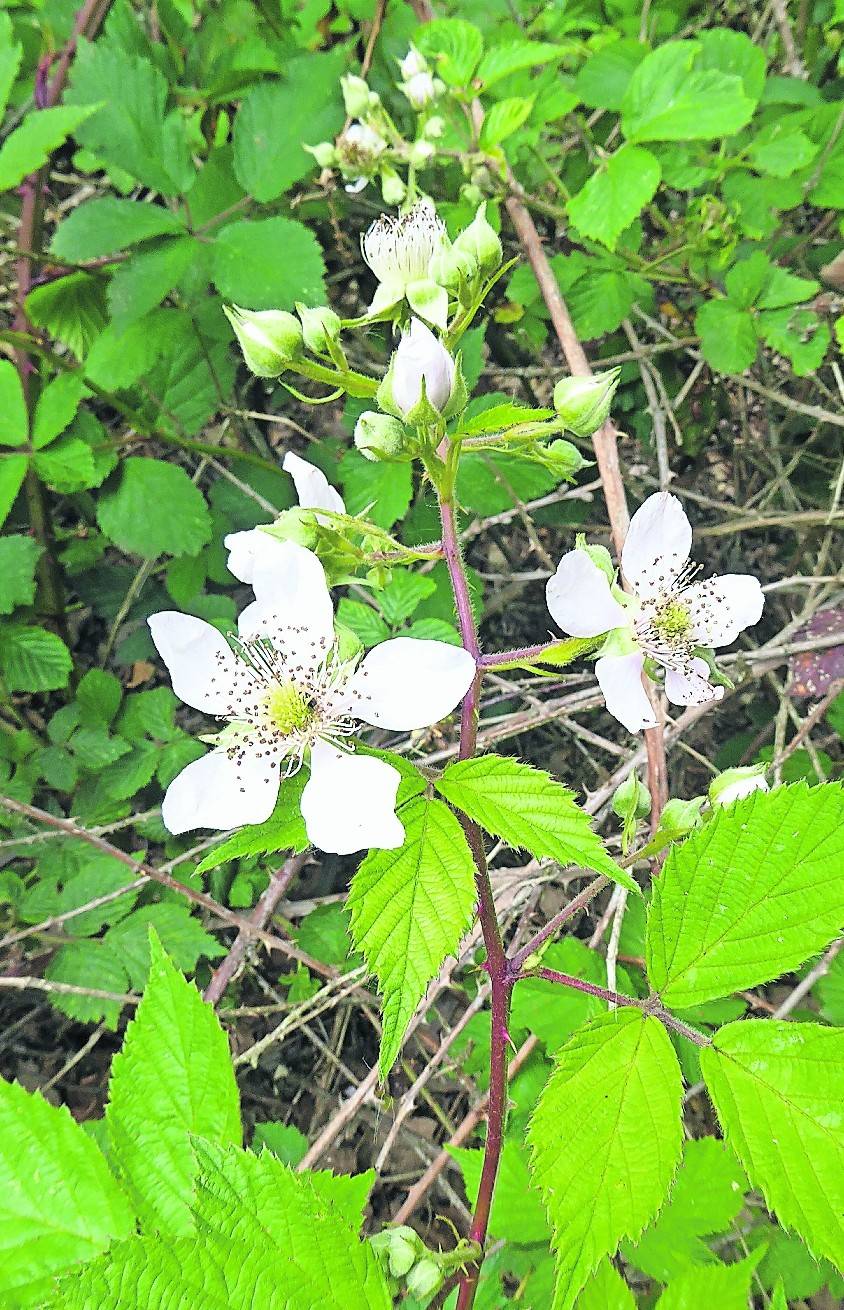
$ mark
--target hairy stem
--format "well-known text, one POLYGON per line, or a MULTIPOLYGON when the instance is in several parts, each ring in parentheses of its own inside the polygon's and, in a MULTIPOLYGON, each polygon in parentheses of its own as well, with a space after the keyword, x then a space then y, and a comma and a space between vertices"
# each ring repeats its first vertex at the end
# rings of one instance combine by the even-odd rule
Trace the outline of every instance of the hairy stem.
POLYGON ((557 932, 561 926, 586 906, 601 891, 611 883, 606 876, 600 875, 590 883, 576 896, 556 914, 517 952, 509 959, 510 970, 518 973, 528 958, 537 951, 546 940, 557 932))

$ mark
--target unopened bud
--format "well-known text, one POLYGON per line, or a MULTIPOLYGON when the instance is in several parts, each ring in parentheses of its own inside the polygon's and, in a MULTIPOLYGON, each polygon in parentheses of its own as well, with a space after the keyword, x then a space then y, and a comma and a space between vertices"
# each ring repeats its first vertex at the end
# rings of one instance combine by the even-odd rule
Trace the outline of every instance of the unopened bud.
POLYGON ((441 137, 445 130, 445 120, 440 116, 432 116, 425 124, 423 130, 423 136, 431 140, 435 140, 441 137))
POLYGON ((399 61, 399 66, 403 80, 408 80, 417 75, 428 71, 428 65, 425 59, 412 43, 408 53, 404 58, 399 61))
POLYGON ((648 789, 640 780, 634 770, 617 788, 612 798, 611 805, 614 812, 621 818, 645 818, 651 811, 651 797, 648 789))
POLYGON ((397 457, 404 452, 407 440, 407 433, 402 423, 392 416, 375 411, 365 411, 358 418, 354 431, 354 444, 363 456, 371 461, 375 461, 397 457))
POLYGON ((406 192, 405 184, 395 169, 385 166, 381 170, 381 190, 384 203, 391 207, 397 207, 403 202, 406 192))
POLYGON ((353 118, 361 118, 367 113, 370 107, 370 89, 364 79, 358 76, 350 74, 340 78, 345 108, 348 115, 353 118))
POLYGON ((442 1269, 433 1259, 427 1258, 419 1261, 410 1271, 406 1280, 406 1285, 409 1292, 417 1298, 429 1296, 439 1288, 443 1279, 442 1269))
POLYGON ((769 791, 769 786, 764 776, 766 765, 761 764, 745 767, 738 767, 726 770, 713 779, 708 790, 709 799, 713 806, 724 806, 749 795, 756 791, 769 791))
POLYGON ((333 166, 337 163, 337 152, 333 143, 325 141, 318 143, 314 146, 305 145, 303 148, 312 155, 320 168, 329 168, 333 166))
POLYGON ((408 160, 412 167, 423 168, 435 154, 435 148, 429 140, 421 138, 412 143, 408 153, 408 160))
POLYGON ((418 111, 421 111, 437 99, 443 85, 439 80, 434 78, 429 71, 420 71, 401 84, 401 89, 412 107, 418 111))
POLYGON ((235 305, 230 307, 224 306, 224 311, 238 339, 246 364, 257 377, 277 377, 302 353, 303 337, 301 326, 294 315, 282 310, 249 311, 235 305))
POLYGON ((388 375, 392 399, 401 415, 407 416, 422 399, 423 383, 426 400, 433 409, 441 413, 445 410, 451 397, 455 376, 454 360, 436 336, 420 320, 413 318, 408 331, 404 333, 392 361, 388 375))
POLYGON ((555 388, 553 400, 554 406, 567 429, 582 437, 590 436, 602 426, 609 414, 612 400, 619 381, 620 370, 616 368, 590 377, 569 377, 561 380, 555 388))
POLYGON ((456 249, 467 252, 476 260, 482 271, 488 274, 494 271, 500 266, 502 259, 502 246, 499 237, 486 218, 486 202, 482 201, 478 207, 476 215, 471 224, 458 235, 454 243, 456 249))
POLYGON ((461 277, 468 279, 474 276, 478 267, 477 261, 468 250, 458 249, 455 245, 442 248, 431 260, 429 266, 429 276, 432 281, 440 286, 452 289, 458 288, 461 277))
POLYGON ((296 309, 302 324, 302 333, 305 344, 312 352, 326 354, 330 344, 337 341, 341 328, 341 322, 337 314, 327 306, 309 308, 297 302, 296 309))

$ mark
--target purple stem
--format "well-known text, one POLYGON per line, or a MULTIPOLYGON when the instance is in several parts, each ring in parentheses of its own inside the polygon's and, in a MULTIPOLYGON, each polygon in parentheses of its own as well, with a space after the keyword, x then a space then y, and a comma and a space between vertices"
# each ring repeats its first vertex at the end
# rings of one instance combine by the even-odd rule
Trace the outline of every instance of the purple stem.
POLYGON ((483 669, 492 669, 515 662, 533 661, 540 658, 547 651, 560 644, 558 640, 506 651, 493 653, 479 656, 478 663, 483 669))
POLYGON ((515 976, 514 981, 521 977, 538 977, 551 982, 555 982, 606 1001, 620 1007, 634 1007, 651 1017, 658 1019, 667 1028, 675 1032, 700 1047, 710 1045, 712 1040, 667 1012, 655 996, 644 1000, 613 991, 574 976, 545 967, 541 967, 526 974, 515 976))
POLYGON ((510 971, 518 974, 528 957, 532 954, 569 919, 582 909, 604 888, 609 885, 610 880, 602 874, 590 883, 575 897, 555 915, 517 952, 509 960, 510 971))

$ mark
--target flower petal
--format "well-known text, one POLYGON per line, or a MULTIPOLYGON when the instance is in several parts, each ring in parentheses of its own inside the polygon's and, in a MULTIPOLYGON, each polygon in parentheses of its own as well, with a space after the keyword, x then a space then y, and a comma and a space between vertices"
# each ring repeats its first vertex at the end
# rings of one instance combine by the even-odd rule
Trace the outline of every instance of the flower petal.
POLYGON ((395 730, 411 730, 432 725, 451 712, 468 691, 476 672, 475 659, 461 647, 439 641, 400 637, 381 643, 368 653, 344 689, 342 696, 349 713, 369 724, 395 730))
POLYGON ((167 790, 162 807, 162 817, 167 830, 176 835, 198 828, 221 830, 264 822, 274 810, 279 790, 279 765, 281 751, 273 759, 242 747, 237 752, 226 749, 216 749, 188 765, 171 783, 167 790))
POLYGON ((266 536, 259 527, 225 535, 224 545, 228 552, 227 568, 236 578, 245 583, 251 583, 255 565, 256 552, 262 548, 259 540, 262 535, 266 536))
POLYGON ((341 854, 349 854, 366 848, 395 849, 404 843, 404 828, 394 811, 400 777, 398 771, 383 761, 369 756, 342 752, 325 742, 316 740, 311 748, 311 776, 302 793, 301 810, 310 840, 323 851, 341 854))
POLYGON ((661 492, 650 496, 633 516, 622 551, 622 569, 625 577, 640 597, 648 597, 665 593, 684 567, 690 554, 692 539, 691 526, 680 501, 677 497, 666 492, 661 492))
POLYGON ((642 681, 644 657, 640 651, 626 655, 602 657, 596 661, 595 669, 597 678, 605 699, 607 710, 631 732, 637 732, 642 729, 657 726, 657 720, 642 681))
POLYGON ((699 645, 717 648, 732 643, 742 630, 759 622, 764 606, 764 594, 759 580, 752 575, 730 574, 693 584, 683 590, 681 600, 687 605, 692 623, 692 637, 699 645))
POLYGON ((289 450, 284 457, 282 468, 292 477, 297 493, 299 504, 304 508, 323 509, 338 513, 345 514, 345 504, 339 493, 331 486, 323 472, 317 467, 289 450))
POLYGON ((174 693, 186 704, 210 714, 221 715, 228 712, 233 702, 238 673, 236 657, 220 632, 201 619, 175 611, 163 611, 150 616, 148 622, 154 643, 169 671, 174 693))
POLYGON ((575 549, 562 557, 555 573, 549 580, 546 587, 547 606, 553 619, 563 631, 573 636, 584 637, 596 636, 626 624, 628 617, 624 607, 612 597, 607 577, 584 550, 575 549))
POLYGON ((713 685, 708 680, 709 669, 705 661, 698 657, 693 657, 683 669, 667 668, 665 682, 666 695, 673 704, 684 705, 698 705, 722 699, 724 692, 723 686, 713 685))
POLYGON ((278 641, 283 648, 320 648, 324 651, 333 643, 333 606, 322 565, 314 553, 290 541, 281 541, 258 529, 255 536, 251 583, 257 601, 242 612, 239 619, 239 633, 245 637, 266 635, 278 641))

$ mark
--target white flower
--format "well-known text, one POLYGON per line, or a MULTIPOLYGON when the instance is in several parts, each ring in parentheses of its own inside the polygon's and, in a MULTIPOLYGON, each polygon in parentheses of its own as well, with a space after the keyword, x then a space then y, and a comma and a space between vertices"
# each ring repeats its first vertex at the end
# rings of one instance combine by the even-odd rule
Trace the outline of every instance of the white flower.
POLYGON ((412 309, 436 325, 445 328, 448 311, 448 297, 445 289, 437 286, 430 277, 430 266, 434 257, 449 245, 446 230, 431 201, 425 197, 403 216, 383 215, 371 225, 362 238, 361 246, 364 259, 380 282, 370 307, 369 314, 377 314, 389 309, 406 297, 412 309))
POLYGON ((428 71, 428 65, 425 59, 415 47, 411 44, 407 55, 399 61, 399 65, 402 77, 406 81, 419 74, 428 71))
POLYGON ((197 618, 177 612, 160 612, 149 619, 153 640, 169 670, 175 693, 190 706, 227 721, 214 749, 182 771, 169 786, 161 811, 166 827, 176 835, 197 828, 225 829, 264 822, 273 812, 282 778, 294 774, 308 756, 310 772, 300 806, 310 840, 323 850, 346 854, 366 847, 395 848, 403 843, 403 827, 394 810, 400 774, 384 761, 354 752, 348 741, 362 723, 402 732, 428 726, 450 712, 465 694, 475 674, 475 661, 464 649, 442 642, 397 637, 374 648, 359 662, 341 660, 334 634, 332 601, 319 559, 303 547, 256 531, 249 578, 256 598, 240 615, 237 635, 227 641, 214 627, 197 618))
POLYGON ((455 376, 455 365, 452 357, 435 335, 420 320, 413 318, 408 331, 403 334, 393 359, 391 380, 393 401, 405 417, 420 401, 422 394, 422 383, 424 378, 426 398, 433 407, 442 413, 451 397, 455 376))
POLYGON ((358 192, 365 187, 375 171, 379 158, 387 148, 387 142, 376 130, 366 123, 353 122, 337 140, 335 149, 338 162, 343 176, 349 180, 345 187, 346 191, 353 194, 358 192))
POLYGON ((763 764, 727 769, 712 780, 708 790, 709 798, 713 806, 724 806, 750 795, 757 790, 768 791, 769 787, 764 775, 766 766, 763 764))
MULTIPOLYGON (((342 497, 329 483, 322 471, 289 450, 285 456, 281 467, 292 476, 300 507, 345 514, 346 510, 342 497)), ((240 580, 246 583, 252 583, 256 554, 264 549, 260 539, 268 536, 261 527, 228 534, 223 543, 229 552, 228 569, 240 580)), ((331 521, 316 513, 316 521, 323 524, 331 521)))
POLYGON ((584 550, 576 549, 563 556, 555 575, 548 581, 546 594, 550 614, 564 631, 574 636, 589 637, 613 631, 609 642, 616 648, 596 660, 596 674, 609 711, 632 732, 657 724, 641 678, 646 657, 665 669, 665 691, 671 703, 689 705, 720 699, 724 688, 710 684, 708 663, 693 653, 696 647, 718 648, 732 643, 743 629, 758 622, 765 602, 759 581, 750 575, 732 574, 697 582, 691 581, 696 569, 688 564, 692 535, 690 523, 677 497, 664 492, 650 496, 632 518, 622 553, 622 569, 633 593, 621 603, 613 594, 607 577, 584 550))
POLYGON ((438 94, 438 86, 430 71, 421 71, 414 74, 401 84, 401 89, 412 107, 417 110, 422 110, 436 99, 438 94))

